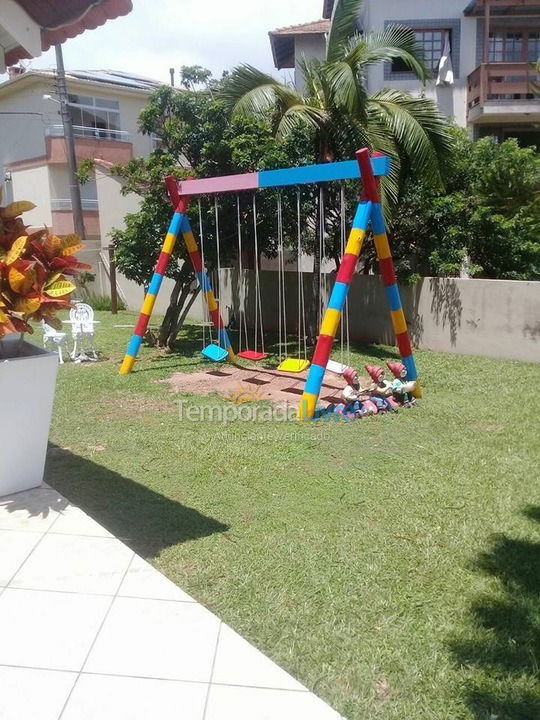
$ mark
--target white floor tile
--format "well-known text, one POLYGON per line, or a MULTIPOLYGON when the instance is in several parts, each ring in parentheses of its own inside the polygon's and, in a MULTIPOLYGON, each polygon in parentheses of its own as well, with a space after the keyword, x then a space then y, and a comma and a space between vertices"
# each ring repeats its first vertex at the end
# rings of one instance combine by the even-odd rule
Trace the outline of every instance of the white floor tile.
POLYGON ((131 597, 166 600, 189 601, 194 602, 194 599, 169 580, 147 562, 138 556, 135 556, 121 585, 118 594, 120 596, 127 596, 131 597))
POLYGON ((20 668, 0 667, 0 720, 57 720, 77 676, 75 673, 20 668))
POLYGON ((82 535, 106 537, 112 537, 111 533, 79 508, 69 504, 61 513, 56 522, 51 530, 52 533, 57 534, 82 535))
POLYGON ((311 693, 280 690, 233 687, 212 685, 210 690, 208 704, 204 720, 340 720, 340 715, 321 700, 311 693))
POLYGON ((13 579, 11 586, 16 587, 46 590, 56 590, 73 592, 115 594, 127 569, 133 554, 124 544, 113 538, 106 538, 82 536, 60 535, 49 533, 43 539, 32 555, 13 579))
POLYGON ((105 596, 93 596, 6 588, 0 597, 0 664, 13 665, 61 670, 80 670, 93 640, 110 604, 110 598, 105 596))
POLYGON ((290 690, 306 690, 306 688, 243 638, 226 625, 222 625, 219 640, 212 681, 216 683, 268 688, 278 688, 290 690))
POLYGON ((57 519, 60 511, 67 507, 67 501, 55 491, 47 487, 42 487, 0 498, 0 529, 45 532, 57 519))
POLYGON ((177 681, 116 677, 83 674, 78 681, 62 716, 62 720, 202 720, 208 686, 202 683, 186 683, 177 681))
POLYGON ((195 603, 125 598, 116 598, 84 668, 88 672, 139 676, 155 678, 209 682, 219 626, 219 620, 203 607, 195 603))
POLYGON ((10 580, 26 559, 39 540, 42 538, 42 534, 24 531, 16 531, 0 530, 0 586, 7 585, 10 580))

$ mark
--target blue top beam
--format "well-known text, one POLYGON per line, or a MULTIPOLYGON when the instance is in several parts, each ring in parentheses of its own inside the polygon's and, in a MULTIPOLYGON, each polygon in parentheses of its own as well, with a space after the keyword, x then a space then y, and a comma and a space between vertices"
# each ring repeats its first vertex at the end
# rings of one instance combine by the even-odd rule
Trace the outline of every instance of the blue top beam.
MULTIPOLYGON (((179 196, 190 196, 220 194, 265 188, 280 187, 354 179, 360 179, 360 168, 357 160, 289 168, 237 175, 223 176, 182 181, 177 183, 179 196)), ((390 157, 381 155, 370 158, 374 176, 388 175, 390 169, 390 157)))
MULTIPOLYGON (((259 172, 259 188, 266 188, 343 180, 360 179, 360 170, 357 160, 323 164, 259 172)), ((386 156, 376 156, 371 159, 374 176, 388 175, 390 169, 390 158, 386 156)))

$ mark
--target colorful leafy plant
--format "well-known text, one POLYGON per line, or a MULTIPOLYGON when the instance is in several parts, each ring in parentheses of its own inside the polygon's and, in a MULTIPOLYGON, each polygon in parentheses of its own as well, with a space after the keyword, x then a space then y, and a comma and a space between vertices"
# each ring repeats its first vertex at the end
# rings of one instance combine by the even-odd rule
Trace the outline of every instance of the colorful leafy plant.
POLYGON ((76 286, 67 278, 91 267, 77 261, 73 254, 83 247, 78 236, 73 234, 61 238, 44 228, 29 234, 20 215, 36 206, 29 201, 19 201, 0 208, 0 340, 4 335, 14 332, 34 332, 29 322, 43 320, 53 327, 61 329, 61 323, 56 316, 57 311, 71 306, 70 297, 76 286))

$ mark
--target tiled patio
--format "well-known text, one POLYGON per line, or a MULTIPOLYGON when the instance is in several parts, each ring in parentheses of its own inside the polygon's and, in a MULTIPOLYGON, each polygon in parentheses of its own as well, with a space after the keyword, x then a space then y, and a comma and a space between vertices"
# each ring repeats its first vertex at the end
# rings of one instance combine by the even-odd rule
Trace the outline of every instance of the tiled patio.
POLYGON ((44 487, 0 499, 0 720, 174 720, 339 720, 339 715, 216 617, 138 556, 86 514, 50 488, 44 487))

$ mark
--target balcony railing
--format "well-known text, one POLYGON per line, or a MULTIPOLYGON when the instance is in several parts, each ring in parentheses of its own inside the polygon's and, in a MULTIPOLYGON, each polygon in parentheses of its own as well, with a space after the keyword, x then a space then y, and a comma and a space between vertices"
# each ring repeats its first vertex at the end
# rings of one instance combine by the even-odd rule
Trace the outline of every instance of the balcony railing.
MULTIPOLYGON (((55 199, 51 199, 51 211, 72 211, 72 206, 71 199, 67 198, 59 198, 55 199)), ((81 202, 83 211, 98 211, 98 199, 82 199, 81 202)))
MULTIPOLYGON (((78 137, 86 137, 96 139, 102 139, 126 142, 130 142, 130 136, 128 132, 119 130, 113 130, 81 126, 74 125, 73 128, 73 134, 78 137)), ((64 129, 63 125, 59 124, 57 125, 52 125, 47 127, 45 132, 46 136, 55 137, 64 137, 64 129)))
POLYGON ((468 107, 469 111, 477 107, 481 107, 490 102, 500 103, 505 101, 509 103, 516 102, 520 103, 534 99, 534 84, 540 79, 536 71, 528 62, 498 62, 479 65, 468 77, 468 107))

